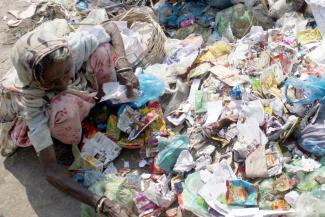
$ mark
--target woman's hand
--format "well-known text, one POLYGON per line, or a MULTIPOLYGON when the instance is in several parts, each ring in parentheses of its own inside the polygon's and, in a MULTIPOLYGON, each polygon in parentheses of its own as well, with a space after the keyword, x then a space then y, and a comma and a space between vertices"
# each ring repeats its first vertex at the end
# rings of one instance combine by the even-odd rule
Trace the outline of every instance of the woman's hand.
POLYGON ((118 204, 117 203, 112 201, 108 199, 107 198, 104 202, 103 206, 102 213, 107 214, 110 216, 115 217, 135 217, 136 215, 128 211, 127 209, 122 207, 118 204))
POLYGON ((131 99, 136 97, 135 92, 134 94, 134 89, 140 90, 139 89, 139 83, 138 79, 135 75, 132 70, 128 70, 130 71, 120 72, 122 73, 117 73, 117 79, 121 85, 126 85, 127 89, 127 97, 131 99))
POLYGON ((109 22, 105 24, 102 24, 106 31, 111 37, 112 41, 112 45, 116 54, 118 57, 117 61, 115 64, 116 70, 117 68, 117 79, 122 85, 126 85, 127 87, 127 97, 131 99, 136 97, 134 93, 133 89, 139 89, 139 82, 132 69, 126 71, 120 72, 118 72, 119 69, 127 68, 131 66, 126 57, 126 54, 124 44, 119 30, 116 24, 112 22, 109 22))

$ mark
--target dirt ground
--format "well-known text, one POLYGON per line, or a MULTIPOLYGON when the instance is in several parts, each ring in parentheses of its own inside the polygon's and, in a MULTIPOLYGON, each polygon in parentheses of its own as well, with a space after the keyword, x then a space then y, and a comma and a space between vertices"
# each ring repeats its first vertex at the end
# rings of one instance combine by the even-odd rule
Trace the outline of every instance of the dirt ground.
MULTIPOLYGON (((80 216, 80 203, 60 192, 50 185, 45 179, 42 173, 36 154, 32 148, 25 149, 22 149, 12 156, 6 159, 0 156, 0 217, 18 217, 22 216, 29 217, 75 217, 80 216)), ((29 3, 23 0, 0 0, 0 80, 11 66, 9 55, 12 44, 6 44, 10 39, 7 33, 8 28, 6 24, 8 20, 14 18, 6 12, 9 10, 21 10, 28 7, 29 3), (9 17, 7 21, 3 19, 5 16, 9 17)))

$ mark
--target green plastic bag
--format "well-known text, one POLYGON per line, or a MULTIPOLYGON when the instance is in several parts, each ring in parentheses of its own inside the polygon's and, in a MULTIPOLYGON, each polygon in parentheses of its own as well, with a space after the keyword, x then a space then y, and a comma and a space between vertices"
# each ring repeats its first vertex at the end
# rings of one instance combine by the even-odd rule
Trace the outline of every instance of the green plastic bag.
POLYGON ((162 139, 164 144, 168 143, 163 150, 159 152, 156 162, 157 167, 161 168, 162 169, 167 172, 171 172, 172 171, 175 164, 179 155, 180 155, 181 151, 188 149, 189 145, 189 136, 178 135, 176 136, 170 140, 166 140, 165 138, 162 139))
POLYGON ((202 113, 207 112, 207 107, 208 93, 205 91, 200 90, 195 93, 195 113, 202 113))
POLYGON ((251 11, 246 9, 244 4, 238 4, 234 6, 223 10, 218 14, 216 18, 217 28, 220 35, 222 35, 226 30, 229 24, 230 26, 234 36, 238 38, 241 38, 249 32, 252 25, 253 25, 254 19, 253 15, 251 11))
POLYGON ((315 188, 319 186, 319 184, 325 184, 325 167, 323 166, 313 171, 308 174, 302 179, 300 180, 298 185, 297 186, 298 189, 302 192, 307 192, 311 191, 315 188))
POLYGON ((197 172, 190 174, 186 179, 184 184, 183 185, 182 200, 183 204, 183 208, 189 211, 190 211, 196 215, 202 217, 209 217, 210 215, 208 211, 208 205, 205 201, 198 193, 200 189, 204 184, 201 179, 199 172, 197 172))

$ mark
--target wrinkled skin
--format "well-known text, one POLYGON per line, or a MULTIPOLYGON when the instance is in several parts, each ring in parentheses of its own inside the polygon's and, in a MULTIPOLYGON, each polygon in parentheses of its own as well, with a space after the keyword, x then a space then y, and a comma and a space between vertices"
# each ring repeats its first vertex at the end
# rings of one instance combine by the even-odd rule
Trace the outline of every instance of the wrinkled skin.
POLYGON ((49 66, 45 73, 40 77, 41 81, 40 81, 42 85, 43 86, 50 90, 57 91, 62 91, 66 89, 67 89, 70 80, 72 75, 71 71, 72 65, 72 61, 71 57, 61 62, 59 62, 49 66))

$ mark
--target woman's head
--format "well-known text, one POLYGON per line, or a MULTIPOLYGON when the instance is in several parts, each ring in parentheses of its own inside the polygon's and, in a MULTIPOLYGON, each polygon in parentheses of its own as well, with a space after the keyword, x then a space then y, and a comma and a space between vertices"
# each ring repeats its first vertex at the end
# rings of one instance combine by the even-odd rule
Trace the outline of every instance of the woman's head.
POLYGON ((26 87, 33 86, 45 90, 62 90, 66 88, 70 79, 71 62, 71 56, 69 51, 67 42, 65 38, 57 35, 53 32, 44 31, 45 30, 39 30, 35 30, 24 35, 16 42, 12 50, 11 58, 20 82, 19 86, 26 87))
POLYGON ((61 91, 67 88, 68 85, 71 78, 72 61, 70 52, 67 47, 62 47, 57 49, 43 57, 36 65, 34 68, 34 77, 40 84, 44 88, 48 90, 54 90, 61 91))

